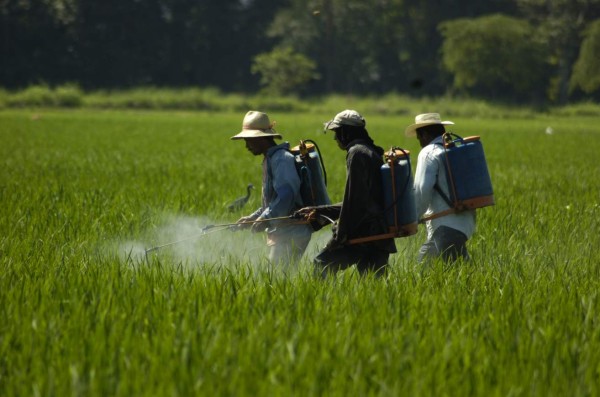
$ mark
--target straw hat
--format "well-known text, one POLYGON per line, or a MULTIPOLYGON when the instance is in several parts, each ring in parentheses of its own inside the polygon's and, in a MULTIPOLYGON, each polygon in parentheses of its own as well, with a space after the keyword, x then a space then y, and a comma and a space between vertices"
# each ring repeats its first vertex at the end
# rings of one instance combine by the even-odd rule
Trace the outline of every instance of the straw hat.
POLYGON ((357 111, 353 110, 344 110, 336 115, 333 119, 325 123, 324 124, 324 130, 332 130, 338 128, 342 125, 354 126, 358 127, 362 127, 366 126, 366 121, 357 111))
POLYGON ((426 113, 424 114, 420 114, 415 117, 415 123, 409 126, 405 130, 405 135, 408 137, 415 137, 417 129, 425 126, 437 124, 447 125, 451 125, 455 124, 451 121, 441 121, 440 114, 438 113, 426 113))
POLYGON ((282 136, 273 129, 275 122, 271 123, 267 114, 256 111, 249 111, 245 116, 243 120, 242 131, 230 139, 234 140, 238 139, 251 138, 271 137, 278 138, 282 138, 282 136))

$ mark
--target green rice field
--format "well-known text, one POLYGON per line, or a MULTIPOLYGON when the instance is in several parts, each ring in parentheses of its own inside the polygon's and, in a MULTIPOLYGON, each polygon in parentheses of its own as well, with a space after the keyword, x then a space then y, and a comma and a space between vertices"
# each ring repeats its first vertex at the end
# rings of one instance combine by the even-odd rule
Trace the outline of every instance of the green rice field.
MULTIPOLYGON (((245 193, 246 184, 261 185, 260 157, 253 157, 241 142, 228 139, 241 130, 243 112, 0 109, 0 396, 599 396, 600 387, 600 116, 531 114, 526 117, 478 118, 441 114, 456 123, 452 131, 460 136, 481 135, 494 188, 496 205, 478 210, 477 231, 468 244, 473 261, 446 267, 440 263, 423 270, 416 262, 417 250, 426 238, 423 226, 415 236, 396 240, 398 253, 391 257, 389 273, 385 278, 360 277, 353 268, 325 281, 312 277, 311 259, 332 233, 328 227, 314 234, 309 249, 296 268, 286 272, 267 266, 264 236, 216 227, 201 235, 206 225, 226 225, 259 207, 259 188, 244 209, 230 214, 226 204, 245 193), (145 249, 179 240, 183 241, 145 255, 145 249)), ((322 123, 335 115, 323 112, 282 113, 267 111, 286 140, 312 139, 318 143, 327 168, 330 197, 340 202, 345 180, 345 153, 337 148, 331 136, 322 134, 322 123)), ((380 147, 400 146, 411 151, 414 169, 419 149, 417 140, 404 137, 404 127, 414 121, 414 114, 385 115, 364 113, 368 130, 380 147)))

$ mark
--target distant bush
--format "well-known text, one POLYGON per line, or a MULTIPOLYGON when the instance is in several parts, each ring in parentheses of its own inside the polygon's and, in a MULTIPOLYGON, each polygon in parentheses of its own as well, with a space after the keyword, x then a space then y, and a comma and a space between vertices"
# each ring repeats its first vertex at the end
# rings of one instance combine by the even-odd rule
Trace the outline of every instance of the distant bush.
POLYGON ((37 85, 35 86, 31 86, 21 91, 15 93, 8 96, 7 101, 7 106, 12 107, 51 107, 56 106, 55 97, 51 89, 45 85, 37 85))
POLYGON ((35 85, 14 93, 7 93, 6 91, 2 94, 3 100, 6 106, 11 107, 78 107, 82 106, 84 94, 78 86, 74 84, 65 84, 67 85, 59 86, 54 89, 46 85, 35 85))
MULTIPOLYGON (((288 112, 295 111, 300 111, 300 112, 308 110, 307 105, 300 100, 293 97, 279 97, 267 95, 257 95, 247 100, 247 106, 244 108, 263 109, 267 109, 270 111, 288 112)), ((240 111, 244 109, 236 109, 240 111)))
MULTIPOLYGON (((528 118, 541 111, 532 107, 496 103, 475 98, 450 96, 413 98, 404 94, 394 93, 378 96, 329 95, 324 97, 302 98, 261 94, 248 95, 242 94, 225 94, 215 88, 168 88, 144 87, 122 90, 84 92, 75 84, 67 84, 53 89, 45 85, 31 86, 21 91, 13 92, 0 89, 0 109, 7 108, 29 107, 34 108, 43 107, 117 109, 214 111, 223 112, 244 112, 251 109, 273 112, 305 112, 334 114, 344 109, 353 108, 366 115, 385 115, 412 116, 427 112, 438 112, 449 117, 481 117, 502 119, 511 117, 528 118)), ((560 108, 545 109, 546 112, 561 114, 598 115, 598 105, 592 102, 573 104, 560 108)))
POLYGON ((510 117, 530 117, 535 111, 525 106, 511 106, 491 103, 483 100, 448 96, 432 98, 428 97, 420 98, 412 98, 406 95, 396 93, 378 97, 361 97, 334 95, 325 97, 318 102, 313 103, 312 108, 330 113, 334 113, 347 108, 353 108, 366 115, 371 114, 396 115, 401 116, 408 115, 413 117, 419 113, 435 112, 454 117, 460 116, 469 117, 503 118, 510 117))
POLYGON ((55 102, 57 106, 62 107, 78 107, 82 106, 83 102, 83 93, 77 84, 68 84, 61 86, 57 87, 54 91, 55 97, 55 102))
POLYGON ((128 90, 100 91, 88 94, 85 102, 88 107, 105 108, 150 109, 211 110, 226 110, 237 105, 243 101, 241 96, 231 96, 222 94, 218 89, 210 88, 194 88, 176 89, 149 87, 142 87, 128 90))
POLYGON ((600 117, 600 108, 597 103, 589 101, 580 103, 567 105, 557 108, 553 109, 551 113, 556 115, 563 116, 589 116, 600 117))
POLYGON ((168 91, 161 91, 155 88, 137 88, 125 91, 121 90, 109 91, 99 91, 88 95, 86 101, 87 106, 98 108, 113 108, 136 109, 159 109, 161 104, 168 103, 170 99, 162 98, 165 96, 170 96, 168 91))
POLYGON ((8 93, 5 89, 1 88, 0 89, 0 109, 2 109, 8 105, 6 105, 8 98, 8 93))

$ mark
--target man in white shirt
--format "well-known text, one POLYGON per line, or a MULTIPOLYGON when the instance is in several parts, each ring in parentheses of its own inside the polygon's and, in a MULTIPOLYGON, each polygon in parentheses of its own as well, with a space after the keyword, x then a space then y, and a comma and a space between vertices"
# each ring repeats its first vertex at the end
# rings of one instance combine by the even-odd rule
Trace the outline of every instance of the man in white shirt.
POLYGON ((425 221, 427 229, 427 241, 421 246, 418 257, 418 262, 427 262, 437 257, 442 257, 445 262, 454 262, 459 258, 469 259, 466 243, 475 231, 475 210, 467 210, 459 212, 451 211, 451 204, 448 199, 450 196, 447 178, 442 135, 445 133, 445 125, 455 124, 450 121, 441 121, 439 113, 427 113, 416 116, 415 123, 406 128, 405 135, 409 137, 417 137, 422 148, 419 154, 414 183, 415 191, 415 201, 419 218, 433 218, 425 221))

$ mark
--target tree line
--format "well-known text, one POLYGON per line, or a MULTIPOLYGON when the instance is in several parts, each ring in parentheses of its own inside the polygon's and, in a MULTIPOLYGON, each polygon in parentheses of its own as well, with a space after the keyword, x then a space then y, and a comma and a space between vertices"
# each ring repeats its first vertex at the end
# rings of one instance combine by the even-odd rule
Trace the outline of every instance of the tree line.
POLYGON ((221 0, 0 0, 0 86, 11 89, 42 83, 54 85, 74 82, 85 89, 106 89, 145 86, 168 87, 214 87, 227 92, 254 92, 260 89, 278 94, 317 95, 333 93, 376 94, 395 92, 418 96, 464 94, 497 100, 545 103, 563 103, 575 99, 600 99, 600 0, 221 0))

